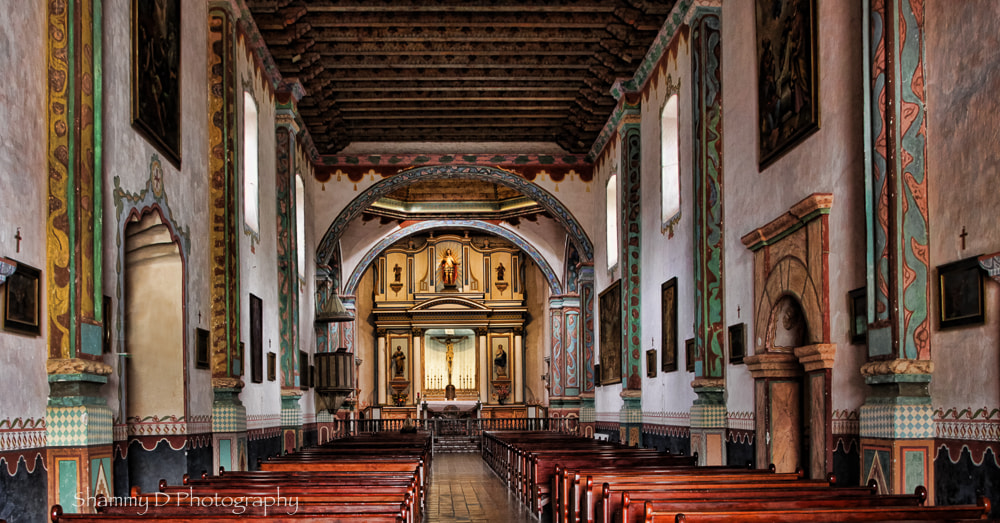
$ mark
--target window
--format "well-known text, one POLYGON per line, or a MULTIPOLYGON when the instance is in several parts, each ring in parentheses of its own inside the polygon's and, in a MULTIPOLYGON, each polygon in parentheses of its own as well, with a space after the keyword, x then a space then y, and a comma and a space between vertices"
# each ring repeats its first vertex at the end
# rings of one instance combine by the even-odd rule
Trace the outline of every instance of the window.
POLYGON ((669 98, 662 108, 660 121, 661 129, 661 223, 665 228, 680 211, 679 133, 678 118, 678 96, 674 93, 669 98))
POLYGON ((304 190, 304 184, 301 175, 296 174, 295 179, 295 204, 296 226, 296 247, 298 270, 298 274, 300 278, 304 278, 305 274, 305 262, 306 258, 305 253, 306 249, 305 242, 304 190))
POLYGON ((259 232, 258 195, 259 178, 258 169, 258 121, 257 106, 251 93, 245 90, 244 95, 244 183, 243 187, 244 199, 244 218, 246 226, 256 233, 259 232))
POLYGON ((618 199, 617 176, 612 174, 607 183, 606 192, 606 233, 608 266, 609 270, 613 268, 617 265, 618 259, 619 244, 618 239, 618 199))

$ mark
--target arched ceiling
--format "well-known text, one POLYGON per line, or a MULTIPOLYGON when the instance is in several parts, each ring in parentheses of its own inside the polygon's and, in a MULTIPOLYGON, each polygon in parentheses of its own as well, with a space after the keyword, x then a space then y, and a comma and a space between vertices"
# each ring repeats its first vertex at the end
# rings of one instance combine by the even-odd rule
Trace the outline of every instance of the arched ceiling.
POLYGON ((616 106, 610 91, 615 80, 633 75, 676 0, 246 0, 252 16, 283 78, 301 83, 306 93, 297 106, 319 155, 335 154, 353 142, 533 142, 553 144, 570 153, 587 153, 616 106))

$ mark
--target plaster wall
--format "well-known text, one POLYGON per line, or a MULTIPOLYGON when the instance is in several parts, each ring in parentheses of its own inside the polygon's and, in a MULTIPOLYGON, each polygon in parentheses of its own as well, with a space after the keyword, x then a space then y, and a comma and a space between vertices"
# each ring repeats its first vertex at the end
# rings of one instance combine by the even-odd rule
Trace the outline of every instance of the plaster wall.
POLYGON ((523 261, 525 300, 529 320, 525 325, 523 341, 525 382, 524 400, 526 404, 548 405, 548 382, 541 382, 541 376, 547 372, 544 357, 551 357, 551 316, 548 312, 548 300, 551 294, 547 280, 533 261, 526 256, 523 261))
MULTIPOLYGON (((818 0, 818 86, 821 128, 763 170, 758 169, 757 91, 747 87, 756 85, 754 6, 752 2, 724 3, 722 17, 723 152, 725 237, 724 256, 725 283, 724 320, 727 326, 741 322, 747 323, 747 347, 752 350, 754 338, 764 335, 753 331, 753 257, 739 238, 780 216, 805 197, 815 192, 834 193, 834 203, 829 218, 829 304, 832 342, 838 346, 833 371, 833 410, 853 411, 862 404, 866 390, 858 370, 864 359, 864 348, 850 346, 847 292, 865 285, 864 164, 862 126, 857 124, 862 118, 862 34, 860 4, 818 0)), ((728 410, 753 412, 751 381, 743 367, 728 366, 728 410)))
MULTIPOLYGON (((104 294, 112 298, 115 313, 113 340, 115 351, 122 351, 122 323, 118 313, 122 299, 120 249, 124 221, 132 208, 142 209, 154 205, 161 208, 174 232, 181 238, 186 298, 184 335, 187 347, 194 347, 194 327, 207 328, 210 308, 210 244, 198 240, 209 236, 207 155, 207 24, 204 3, 197 0, 181 0, 181 69, 179 74, 181 89, 181 168, 175 167, 131 126, 130 94, 130 19, 131 5, 129 0, 106 0, 104 4, 103 44, 104 138, 102 143, 104 164, 104 294), (155 198, 150 192, 151 163, 157 157, 163 169, 163 195, 155 198)), ((104 359, 116 369, 102 389, 117 420, 121 418, 118 358, 110 355, 104 359)), ((188 416, 209 416, 211 412, 211 394, 189 394, 188 416)), ((209 370, 193 370, 189 374, 189 391, 211 390, 209 370)), ((189 351, 188 367, 193 369, 193 353, 189 351)))
MULTIPOLYGON (((618 175, 619 197, 621 192, 620 155, 620 138, 616 135, 608 144, 596 162, 595 169, 595 190, 590 194, 593 200, 591 207, 596 215, 595 222, 596 234, 592 235, 595 252, 594 266, 595 280, 594 318, 595 362, 600 361, 600 317, 599 296, 612 283, 621 277, 620 263, 609 269, 607 253, 610 249, 620 250, 620 244, 608 244, 605 216, 606 202, 606 193, 605 189, 611 175, 618 175)), ((598 384, 595 388, 595 414, 598 421, 618 421, 619 412, 623 404, 620 394, 622 390, 622 383, 600 386, 600 377, 594 377, 598 384)))
MULTIPOLYGON (((0 5, 0 68, 6 77, 0 84, 0 158, 0 257, 10 258, 43 270, 42 279, 46 278, 46 233, 45 229, 47 190, 46 146, 47 142, 46 113, 46 4, 38 2, 21 3, 5 2, 0 5), (19 228, 21 237, 19 253, 16 236, 19 228)), ((44 320, 40 336, 31 336, 0 330, 0 396, 3 400, 0 410, 0 423, 17 419, 34 423, 44 419, 48 389, 45 366, 47 355, 47 329, 44 320)), ((47 307, 44 291, 41 310, 47 307)), ((0 300, 0 313, 4 312, 4 304, 0 300)), ((7 288, 3 285, 3 298, 7 288)))
MULTIPOLYGON (((305 244, 297 247, 305 252, 305 266, 298 268, 303 277, 297 280, 299 316, 297 338, 299 347, 313 354, 316 353, 315 313, 316 309, 315 296, 316 267, 310 254, 314 252, 317 240, 315 225, 307 217, 304 221, 305 228, 304 235, 305 244)), ((300 144, 297 140, 294 154, 295 170, 300 174, 305 185, 306 180, 313 177, 312 165, 302 149, 300 144)), ((316 411, 316 395, 312 391, 299 400, 302 412, 311 417, 316 411)), ((308 190, 304 190, 304 212, 306 217, 311 215, 313 204, 313 196, 308 190)), ((272 344, 272 351, 280 352, 280 334, 276 333, 275 340, 272 344)))
MULTIPOLYGON (((998 208, 997 182, 1000 178, 1000 135, 995 118, 1000 111, 1000 51, 995 44, 1000 25, 1000 4, 983 0, 956 3, 943 0, 931 0, 926 3, 925 52, 927 107, 927 161, 930 225, 930 267, 1000 250, 1000 230, 996 226, 995 213, 986 211, 998 208), (963 250, 960 235, 964 228, 968 232, 963 250)), ((1000 406, 1000 385, 996 378, 1000 364, 1000 317, 997 312, 1000 301, 1000 284, 984 276, 986 324, 944 329, 938 329, 940 296, 936 270, 932 270, 931 309, 931 354, 935 367, 931 388, 933 406, 937 409, 966 409, 991 411, 1000 406)))
MULTIPOLYGON (((277 249, 275 98, 248 51, 243 37, 239 37, 236 45, 237 119, 238 152, 237 157, 238 187, 244 187, 245 172, 244 148, 247 141, 245 123, 244 92, 250 92, 257 106, 258 180, 258 228, 255 232, 246 222, 244 201, 249 195, 241 192, 238 206, 241 216, 238 227, 240 234, 240 297, 241 303, 240 340, 245 343, 243 380, 245 384, 240 396, 246 408, 249 429, 279 426, 281 409, 280 380, 268 381, 266 377, 266 352, 280 351, 280 338, 278 322, 277 249), (265 379, 260 383, 253 383, 251 378, 250 321, 250 293, 262 299, 262 365, 265 379)), ((303 350, 312 354, 314 347, 299 346, 303 350)))
POLYGON ((643 94, 641 108, 641 208, 642 212, 641 277, 642 284, 641 305, 643 370, 645 371, 645 350, 656 348, 657 377, 648 378, 646 372, 642 372, 642 410, 646 413, 687 412, 696 397, 690 384, 695 375, 685 367, 684 340, 693 337, 695 284, 693 276, 694 238, 694 189, 692 167, 692 83, 688 38, 678 36, 678 55, 667 59, 665 66, 647 84, 649 90, 643 94), (679 221, 673 226, 673 233, 663 229, 661 218, 661 111, 670 94, 669 83, 678 87, 681 212, 679 221), (662 373, 661 284, 677 276, 677 371, 662 373))

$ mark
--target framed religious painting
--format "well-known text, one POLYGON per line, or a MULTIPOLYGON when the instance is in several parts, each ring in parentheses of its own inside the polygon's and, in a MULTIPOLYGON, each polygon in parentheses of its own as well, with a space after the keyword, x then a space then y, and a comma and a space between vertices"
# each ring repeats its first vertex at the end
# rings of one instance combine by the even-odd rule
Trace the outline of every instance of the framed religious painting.
POLYGON ((746 323, 738 323, 728 327, 729 357, 730 364, 741 364, 746 354, 746 323))
POLYGON ((267 377, 268 381, 276 381, 276 352, 267 352, 267 377))
POLYGON ((254 383, 262 383, 264 378, 264 371, 262 335, 262 299, 250 293, 249 297, 250 311, 250 353, 251 381, 254 383))
POLYGON ((850 340, 851 344, 861 345, 866 343, 867 323, 867 305, 866 288, 862 287, 848 292, 848 300, 850 316, 850 340))
POLYGON ((695 372, 696 347, 694 338, 690 338, 685 341, 685 347, 686 369, 687 372, 695 372))
POLYGON ((982 324, 985 318, 984 307, 984 290, 983 271, 979 268, 978 257, 973 257, 939 266, 938 267, 939 313, 939 328, 943 329, 965 325, 976 324, 982 324))
POLYGON ((599 379, 600 385, 607 385, 621 382, 622 376, 621 362, 622 326, 621 310, 622 308, 620 279, 605 289, 599 296, 600 346, 599 352, 601 372, 599 379))
POLYGON ((181 59, 181 0, 132 0, 131 7, 132 57, 131 86, 131 115, 133 127, 142 134, 176 167, 180 167, 181 123, 181 96, 180 81, 181 59))
POLYGON ((7 277, 4 305, 3 324, 4 330, 38 336, 41 332, 41 295, 40 270, 22 263, 18 262, 14 273, 7 277))
POLYGON ((113 305, 112 298, 106 295, 102 297, 102 354, 110 354, 112 351, 112 346, 113 338, 112 334, 113 324, 113 305))
POLYGON ((661 370, 665 372, 677 371, 677 348, 678 344, 677 335, 677 278, 675 277, 661 284, 661 370))
POLYGON ((196 327, 195 364, 196 369, 210 369, 210 333, 208 330, 196 327))
POLYGON ((759 164, 761 171, 819 128, 818 85, 816 41, 816 13, 815 0, 755 0, 758 97, 759 164))
POLYGON ((647 377, 652 378, 657 376, 657 366, 656 349, 648 349, 646 352, 646 373, 647 377))

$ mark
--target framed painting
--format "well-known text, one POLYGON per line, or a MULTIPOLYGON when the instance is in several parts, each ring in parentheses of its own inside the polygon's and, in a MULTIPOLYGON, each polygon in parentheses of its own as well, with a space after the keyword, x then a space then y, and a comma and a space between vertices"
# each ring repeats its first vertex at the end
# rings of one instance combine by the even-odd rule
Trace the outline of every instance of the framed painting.
POLYGON ((866 344, 867 322, 867 304, 866 289, 863 287, 848 292, 848 299, 850 318, 850 342, 853 344, 866 344))
POLYGON ((819 121, 817 69, 815 0, 755 0, 757 69, 758 73, 758 95, 759 163, 762 170, 819 128, 819 121))
POLYGON ((958 326, 983 323, 985 318, 984 307, 984 289, 983 276, 978 261, 978 257, 973 257, 937 267, 939 288, 939 328, 943 329, 958 326))
POLYGON ((600 382, 601 372, 601 366, 599 363, 594 365, 594 376, 596 377, 595 382, 595 387, 597 387, 601 386, 601 380, 600 382))
POLYGON ((112 351, 112 343, 113 339, 112 335, 113 323, 113 304, 111 296, 102 296, 102 354, 110 354, 112 351))
POLYGON ((14 273, 7 277, 4 307, 3 324, 4 330, 39 336, 41 332, 41 317, 40 270, 22 263, 18 262, 14 273))
POLYGON ((729 360, 731 364, 741 364, 746 354, 746 323, 741 323, 728 326, 729 360))
POLYGON ((687 372, 695 372, 695 342, 694 338, 690 338, 685 341, 685 347, 686 369, 687 372))
POLYGON ((299 385, 301 390, 307 390, 309 387, 309 381, 310 377, 309 372, 309 364, 308 355, 304 350, 299 350, 299 385))
POLYGON ((600 339, 600 361, 601 373, 599 379, 601 385, 615 384, 621 382, 622 371, 621 366, 622 323, 621 314, 622 304, 620 279, 612 284, 599 295, 600 339))
POLYGON ((263 383, 263 361, 262 338, 262 299, 250 293, 249 297, 250 313, 250 355, 251 381, 254 383, 263 383))
POLYGON ((511 340, 511 334, 502 334, 500 335, 490 335, 489 339, 491 350, 490 352, 492 364, 492 370, 491 379, 498 380, 503 380, 510 379, 511 374, 510 370, 511 364, 510 354, 511 340))
POLYGON ((675 277, 661 284, 661 371, 668 372, 677 370, 677 294, 677 278, 675 277))
POLYGON ((196 328, 196 335, 195 366, 198 369, 210 369, 210 333, 207 329, 196 328))
POLYGON ((133 127, 142 134, 176 167, 180 166, 181 123, 180 56, 181 0, 131 0, 132 28, 131 115, 133 127))
POLYGON ((276 381, 276 353, 272 352, 267 353, 267 376, 268 381, 276 381))
POLYGON ((389 334, 387 338, 388 343, 387 348, 389 352, 387 361, 388 363, 388 380, 410 380, 410 367, 409 362, 411 361, 410 340, 410 335, 389 334))
POLYGON ((647 377, 652 378, 657 376, 657 366, 656 349, 648 349, 646 352, 646 371, 647 377))

